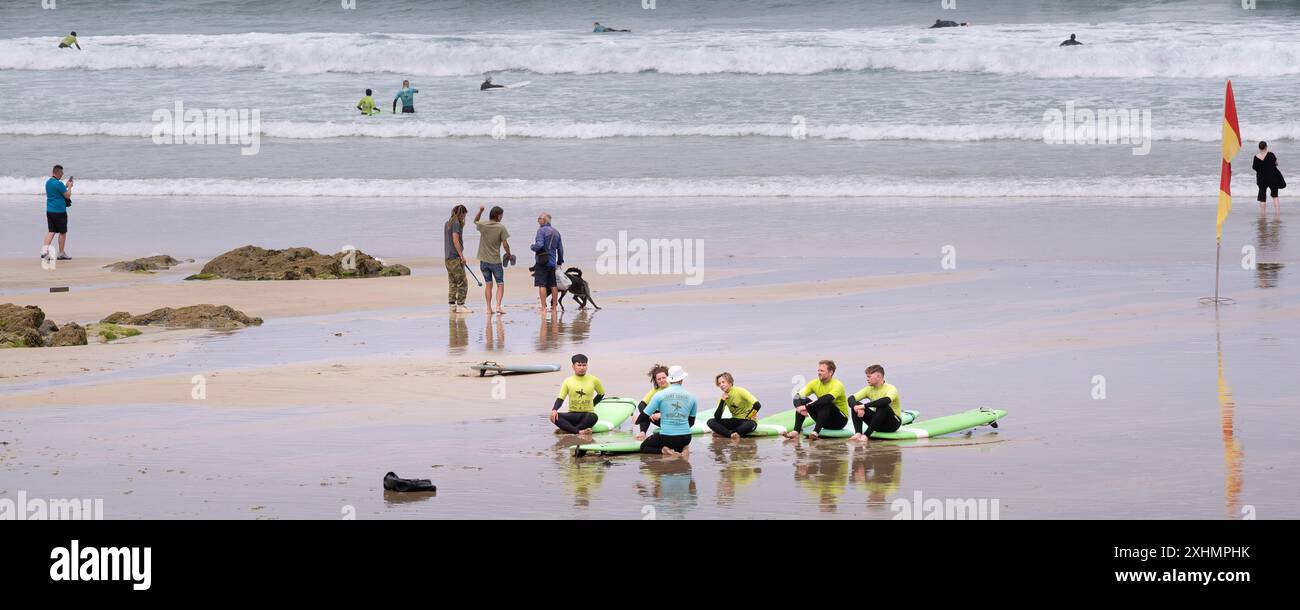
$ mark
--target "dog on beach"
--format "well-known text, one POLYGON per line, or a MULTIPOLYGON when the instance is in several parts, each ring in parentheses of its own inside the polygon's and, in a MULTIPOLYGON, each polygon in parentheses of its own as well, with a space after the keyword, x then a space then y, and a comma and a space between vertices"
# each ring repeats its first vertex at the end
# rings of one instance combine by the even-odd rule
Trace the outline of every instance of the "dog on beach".
MULTIPOLYGON (((601 309, 595 302, 591 294, 590 287, 584 278, 581 270, 575 267, 570 267, 563 272, 569 283, 569 288, 560 290, 560 295, 558 300, 561 310, 565 309, 563 303, 564 297, 571 294, 574 301, 580 305, 579 309, 585 309, 589 302, 597 310, 601 309)), ((535 272, 536 265, 528 268, 529 272, 535 272)))

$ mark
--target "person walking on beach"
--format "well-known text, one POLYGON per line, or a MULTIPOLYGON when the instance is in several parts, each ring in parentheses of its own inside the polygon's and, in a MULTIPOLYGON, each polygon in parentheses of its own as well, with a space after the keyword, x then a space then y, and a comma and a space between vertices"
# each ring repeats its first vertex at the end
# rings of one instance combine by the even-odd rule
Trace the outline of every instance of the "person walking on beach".
POLYGON ((897 389, 884 381, 884 368, 878 364, 872 364, 865 369, 868 385, 852 395, 848 399, 855 434, 851 440, 862 441, 868 440, 873 431, 888 432, 896 432, 901 426, 901 403, 897 389), (862 425, 866 422, 865 431, 862 425))
POLYGON ((681 386, 688 374, 681 366, 671 366, 668 373, 669 387, 657 393, 647 406, 645 413, 660 426, 659 431, 644 440, 639 452, 689 458, 688 446, 692 439, 691 429, 694 425, 697 414, 697 399, 681 386))
POLYGON ((565 379, 555 400, 548 418, 556 427, 569 434, 590 435, 599 418, 594 410, 604 397, 605 391, 601 382, 596 376, 588 374, 589 360, 584 354, 576 354, 570 359, 574 375, 565 379), (567 397, 569 408, 566 414, 558 411, 563 405, 567 397))
POLYGON ((556 279, 559 267, 564 264, 564 251, 560 232, 551 225, 551 214, 543 213, 537 218, 539 226, 534 243, 529 247, 536 255, 534 270, 534 284, 539 290, 540 307, 543 314, 547 309, 546 299, 548 292, 551 297, 551 311, 558 311, 559 292, 556 279))
POLYGON ((489 220, 485 222, 480 220, 486 206, 481 205, 473 222, 480 234, 480 241, 477 255, 485 287, 485 297, 488 314, 505 314, 502 304, 504 293, 504 270, 501 249, 504 245, 506 261, 513 257, 508 241, 509 233, 501 221, 505 210, 499 206, 494 206, 489 214, 489 220), (496 306, 493 308, 492 295, 494 282, 496 286, 496 306))
POLYGON ((815 429, 809 436, 810 440, 818 440, 820 431, 824 428, 836 430, 842 429, 849 423, 849 410, 847 402, 846 390, 841 382, 833 378, 836 371, 836 364, 831 360, 820 360, 817 372, 818 378, 810 382, 795 396, 793 401, 796 408, 795 430, 785 433, 786 438, 795 439, 801 434, 805 419, 811 417, 815 423, 815 429), (817 395, 815 400, 807 398, 811 395, 817 395))
POLYGON ((82 50, 77 40, 77 35, 74 30, 70 35, 63 38, 60 43, 58 48, 70 48, 75 46, 77 50, 82 50))
POLYGON ((71 205, 71 197, 74 180, 71 176, 65 184, 61 181, 63 174, 63 166, 55 165, 52 170, 52 177, 45 182, 47 231, 41 252, 41 259, 71 260, 66 251, 66 245, 68 218, 67 207, 71 205), (57 253, 51 251, 51 245, 55 235, 58 235, 58 249, 57 253))
POLYGON ((464 222, 467 215, 467 206, 457 204, 453 209, 450 217, 444 226, 445 265, 448 272, 448 296, 450 312, 456 314, 473 313, 465 305, 467 290, 467 283, 465 271, 467 264, 463 251, 463 238, 464 222))
POLYGON ((402 113, 414 113, 413 100, 414 94, 419 93, 418 89, 410 88, 410 80, 404 80, 401 89, 397 92, 393 101, 393 113, 397 113, 397 103, 400 98, 402 104, 402 113))
POLYGON ((734 385, 734 378, 729 372, 722 372, 715 377, 715 384, 723 393, 712 418, 706 421, 706 425, 718 436, 738 439, 755 431, 757 427, 756 419, 761 405, 755 396, 744 388, 734 385), (722 418, 724 407, 729 410, 731 418, 722 418))
POLYGON ((1268 150, 1267 143, 1262 141, 1258 145, 1259 151, 1254 157, 1252 164, 1253 169, 1256 173, 1256 181, 1259 189, 1257 199, 1260 205, 1261 214, 1266 212, 1267 203, 1266 194, 1271 191, 1275 208, 1275 217, 1280 217, 1279 189, 1287 187, 1285 181, 1278 167, 1278 162, 1276 156, 1268 150))

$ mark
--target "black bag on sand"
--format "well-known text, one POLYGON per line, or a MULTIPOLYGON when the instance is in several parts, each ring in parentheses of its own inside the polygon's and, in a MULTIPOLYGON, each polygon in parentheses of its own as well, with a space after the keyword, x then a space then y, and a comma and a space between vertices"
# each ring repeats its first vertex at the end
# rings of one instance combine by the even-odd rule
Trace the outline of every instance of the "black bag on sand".
POLYGON ((436 492, 436 487, 429 479, 405 479, 398 477, 393 472, 389 472, 384 476, 383 483, 384 489, 389 491, 406 492, 436 492))

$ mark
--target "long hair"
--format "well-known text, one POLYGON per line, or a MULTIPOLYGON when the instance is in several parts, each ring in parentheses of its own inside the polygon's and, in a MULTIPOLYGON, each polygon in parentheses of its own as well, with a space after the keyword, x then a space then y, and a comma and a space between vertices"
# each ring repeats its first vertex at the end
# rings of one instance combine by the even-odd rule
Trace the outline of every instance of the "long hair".
POLYGON ((451 214, 449 220, 455 220, 459 216, 467 214, 468 210, 466 206, 462 204, 458 204, 452 209, 451 214))

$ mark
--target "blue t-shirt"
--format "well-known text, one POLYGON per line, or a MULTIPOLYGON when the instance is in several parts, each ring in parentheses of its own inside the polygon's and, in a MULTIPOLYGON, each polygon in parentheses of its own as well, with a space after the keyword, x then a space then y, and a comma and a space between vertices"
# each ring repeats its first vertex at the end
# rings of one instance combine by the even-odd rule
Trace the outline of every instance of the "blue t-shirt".
POLYGON ((593 32, 598 33, 602 33, 607 31, 607 28, 603 26, 595 26, 593 32))
POLYGON ((696 398, 680 385, 674 384, 656 394, 646 408, 645 412, 647 416, 652 415, 657 412, 662 414, 659 423, 661 434, 671 436, 691 434, 691 426, 688 419, 695 416, 697 412, 696 398))
POLYGON ((401 99, 403 107, 413 107, 413 94, 418 93, 418 89, 408 87, 398 91, 394 99, 401 99))
POLYGON ((67 192, 67 188, 62 182, 50 176, 45 185, 45 189, 47 197, 47 212, 58 213, 66 213, 67 205, 67 201, 63 195, 67 192))

